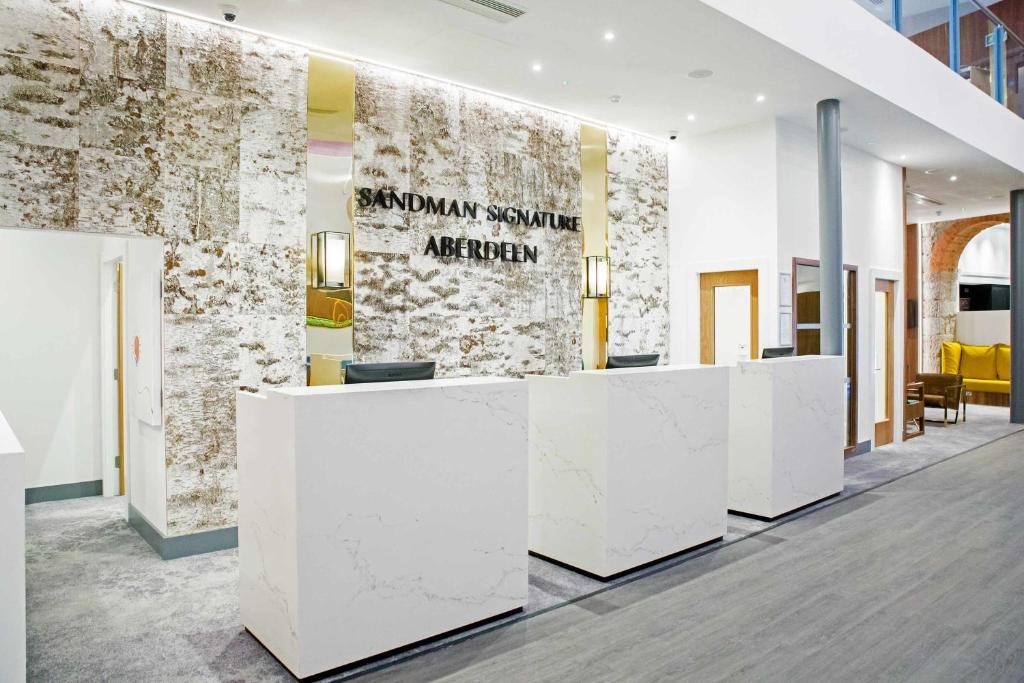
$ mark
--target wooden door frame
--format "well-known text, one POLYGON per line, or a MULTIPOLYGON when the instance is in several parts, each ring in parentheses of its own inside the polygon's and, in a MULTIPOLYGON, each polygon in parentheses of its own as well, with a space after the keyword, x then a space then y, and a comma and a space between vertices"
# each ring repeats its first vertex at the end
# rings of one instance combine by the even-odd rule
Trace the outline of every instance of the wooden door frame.
MULTIPOLYGON (((859 361, 858 357, 859 313, 859 298, 857 289, 859 276, 858 266, 844 263, 843 268, 847 280, 848 296, 844 304, 847 308, 846 312, 850 327, 846 332, 847 356, 847 367, 851 380, 851 412, 848 423, 852 445, 844 447, 844 454, 848 457, 856 453, 858 445, 859 409, 859 361)), ((801 265, 820 268, 820 260, 795 257, 792 259, 791 284, 791 299, 794 303, 794 312, 797 293, 797 267, 801 265)), ((796 349, 797 329, 798 322, 795 313, 792 317, 792 335, 794 350, 796 349)))
POLYGON ((700 301, 700 363, 705 364, 714 364, 715 332, 715 304, 714 289, 718 287, 737 286, 750 286, 750 299, 751 357, 756 358, 760 355, 759 338, 759 294, 758 290, 759 270, 755 269, 709 272, 699 273, 700 301))
MULTIPOLYGON (((875 433, 874 447, 893 443, 895 439, 895 423, 897 418, 895 408, 894 366, 895 360, 895 309, 896 281, 883 278, 875 277, 872 291, 876 293, 883 292, 887 294, 886 317, 885 325, 886 329, 886 365, 885 372, 886 394, 886 409, 889 420, 882 422, 874 421, 875 433)), ((874 341, 874 326, 877 322, 872 315, 872 338, 874 341)), ((874 309, 874 301, 872 301, 872 312, 874 309)))

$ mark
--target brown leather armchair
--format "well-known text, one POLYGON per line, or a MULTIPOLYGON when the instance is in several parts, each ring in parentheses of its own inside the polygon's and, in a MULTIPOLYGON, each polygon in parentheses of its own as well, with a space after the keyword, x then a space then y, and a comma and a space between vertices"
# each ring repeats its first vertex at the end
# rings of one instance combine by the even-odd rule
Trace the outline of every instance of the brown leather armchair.
MULTIPOLYGON (((926 407, 942 407, 944 412, 943 424, 948 424, 948 413, 950 409, 955 410, 954 424, 958 423, 963 391, 963 376, 954 374, 932 373, 919 373, 918 378, 924 385, 924 402, 926 407)), ((966 411, 964 415, 966 422, 966 411)))

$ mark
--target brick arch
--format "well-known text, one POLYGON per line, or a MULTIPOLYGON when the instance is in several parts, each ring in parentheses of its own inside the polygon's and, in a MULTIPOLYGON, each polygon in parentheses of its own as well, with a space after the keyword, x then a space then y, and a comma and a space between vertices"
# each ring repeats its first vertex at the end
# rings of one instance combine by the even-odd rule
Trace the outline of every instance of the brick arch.
POLYGON ((972 239, 983 231, 991 227, 1009 222, 1010 218, 1009 214, 1005 213, 932 224, 938 229, 931 246, 931 256, 928 262, 928 272, 934 273, 947 272, 955 272, 958 268, 959 261, 967 245, 972 239))
POLYGON ((924 372, 937 372, 939 368, 939 354, 942 342, 956 339, 956 325, 959 306, 958 275, 959 261, 968 243, 981 232, 996 225, 1009 223, 1009 213, 1003 213, 921 225, 921 262, 924 266, 921 281, 921 367, 924 372))

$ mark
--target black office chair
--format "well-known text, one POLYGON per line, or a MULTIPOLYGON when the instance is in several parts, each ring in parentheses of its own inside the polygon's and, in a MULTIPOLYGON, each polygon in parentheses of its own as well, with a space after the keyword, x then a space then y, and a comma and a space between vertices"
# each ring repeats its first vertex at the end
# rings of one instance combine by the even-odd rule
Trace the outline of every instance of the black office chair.
POLYGON ((660 358, 660 354, 654 354, 629 355, 609 356, 605 368, 606 369, 636 368, 640 367, 657 366, 660 358))
POLYGON ((764 348, 762 352, 762 359, 768 359, 794 356, 794 347, 789 346, 785 347, 774 347, 764 348))

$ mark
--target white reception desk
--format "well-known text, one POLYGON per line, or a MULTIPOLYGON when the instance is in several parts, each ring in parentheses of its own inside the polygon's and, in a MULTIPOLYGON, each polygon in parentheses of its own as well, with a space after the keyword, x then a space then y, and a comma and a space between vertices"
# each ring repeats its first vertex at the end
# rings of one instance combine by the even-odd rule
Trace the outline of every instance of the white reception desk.
POLYGON ((527 600, 527 382, 495 378, 465 378, 274 390, 258 395, 239 393, 237 409, 239 487, 240 606, 243 625, 301 679, 524 607, 527 600))
POLYGON ((0 651, 0 681, 26 681, 26 603, 25 580, 25 455, 20 444, 3 415, 0 412, 0 549, 0 651))
POLYGON ((662 366, 645 368, 574 372, 568 377, 530 376, 530 550, 603 579, 718 538, 726 533, 729 381, 729 368, 710 366, 662 366))
POLYGON ((844 484, 844 461, 845 359, 837 356, 801 356, 766 360, 742 361, 731 368, 729 464, 729 510, 753 516, 771 519, 841 492, 844 484))

